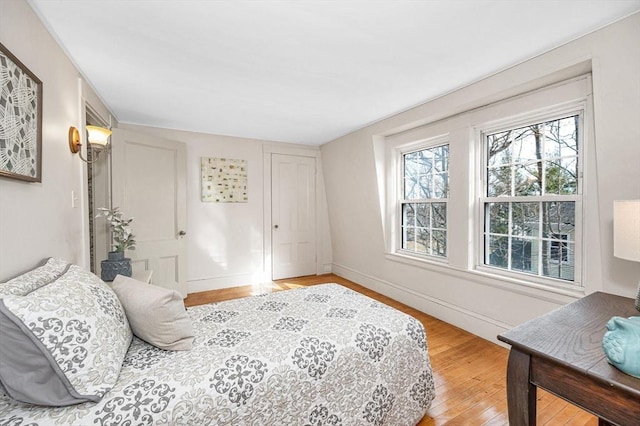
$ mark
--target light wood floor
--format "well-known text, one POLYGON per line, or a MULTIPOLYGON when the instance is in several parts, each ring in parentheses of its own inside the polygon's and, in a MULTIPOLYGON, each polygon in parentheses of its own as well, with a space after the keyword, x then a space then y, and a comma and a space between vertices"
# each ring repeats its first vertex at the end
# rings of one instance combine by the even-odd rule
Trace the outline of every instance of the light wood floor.
MULTIPOLYGON (((484 425, 508 425, 505 380, 508 350, 400 303, 333 274, 313 276, 278 281, 257 287, 247 286, 190 294, 185 301, 186 307, 264 293, 324 283, 335 282, 355 290, 413 316, 422 322, 427 332, 427 339, 436 387, 436 397, 427 413, 418 426, 449 425, 479 426, 484 425)), ((544 391, 538 391, 538 404, 537 424, 552 426, 568 425, 573 426, 597 426, 597 418, 544 391)))

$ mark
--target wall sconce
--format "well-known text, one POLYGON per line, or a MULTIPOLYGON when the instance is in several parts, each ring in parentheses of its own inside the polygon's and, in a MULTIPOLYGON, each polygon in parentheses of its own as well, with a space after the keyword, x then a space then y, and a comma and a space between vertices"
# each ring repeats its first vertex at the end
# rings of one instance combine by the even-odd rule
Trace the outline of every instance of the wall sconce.
MULTIPOLYGON (((640 200, 623 200, 625 201, 616 200, 614 203, 614 256, 623 259, 631 261, 640 262, 640 200)), ((640 285, 638 286, 638 293, 635 303, 636 308, 640 311, 640 285)))
POLYGON ((93 163, 97 161, 101 152, 108 148, 108 139, 112 132, 108 129, 96 126, 86 126, 88 137, 87 136, 88 145, 87 149, 91 149, 95 154, 96 152, 95 158, 89 161, 82 155, 81 149, 82 145, 79 132, 76 127, 71 126, 69 129, 69 146, 72 153, 78 153, 82 161, 89 163, 93 163))

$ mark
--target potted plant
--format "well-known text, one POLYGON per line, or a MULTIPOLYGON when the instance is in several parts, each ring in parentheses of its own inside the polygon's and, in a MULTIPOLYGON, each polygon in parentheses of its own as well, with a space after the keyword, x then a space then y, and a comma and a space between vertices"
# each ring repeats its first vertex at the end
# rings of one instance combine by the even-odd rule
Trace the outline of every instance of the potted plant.
POLYGON ((113 251, 108 253, 108 259, 101 262, 101 278, 105 281, 113 281, 116 275, 132 276, 131 258, 125 258, 125 250, 134 250, 136 242, 130 225, 134 218, 123 219, 123 215, 117 206, 111 209, 105 208, 98 208, 99 213, 96 218, 104 217, 108 224, 112 239, 112 245, 113 251))

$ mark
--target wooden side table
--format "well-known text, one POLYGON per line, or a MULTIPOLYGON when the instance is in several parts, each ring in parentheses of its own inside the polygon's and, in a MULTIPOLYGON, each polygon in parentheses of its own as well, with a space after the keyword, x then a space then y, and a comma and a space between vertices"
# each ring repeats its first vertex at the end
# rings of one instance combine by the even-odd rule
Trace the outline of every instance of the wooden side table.
POLYGON ((517 327, 498 336, 498 339, 511 345, 507 373, 507 395, 510 426, 536 425, 536 388, 540 387, 599 417, 599 425, 640 426, 640 380, 620 371, 608 363, 601 346, 602 339, 606 331, 606 323, 613 316, 627 317, 640 315, 634 307, 633 299, 597 292, 517 327))

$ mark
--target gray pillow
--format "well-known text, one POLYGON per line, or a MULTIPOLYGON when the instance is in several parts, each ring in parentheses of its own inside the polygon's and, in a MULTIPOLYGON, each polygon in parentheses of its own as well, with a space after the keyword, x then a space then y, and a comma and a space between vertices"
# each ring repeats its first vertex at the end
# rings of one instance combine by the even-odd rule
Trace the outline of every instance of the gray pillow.
POLYGON ((9 312, 2 310, 3 303, 0 299, 0 332, 2 344, 0 348, 0 375, 5 393, 17 400, 45 406, 64 406, 78 403, 77 399, 79 395, 75 394, 71 385, 64 375, 59 375, 58 369, 54 367, 55 363, 44 346, 35 339, 28 338, 30 331, 17 319, 9 312), (24 381, 25 384, 14 386, 14 384, 24 381))
POLYGON ((51 257, 47 259, 40 265, 26 272, 19 275, 4 283, 0 283, 0 297, 7 295, 14 295, 23 296, 35 290, 52 282, 64 274, 70 266, 69 262, 51 257))
POLYGON ((96 276, 72 264, 63 275, 54 281, 24 296, 6 295, 0 301, 0 383, 9 396, 19 401, 46 406, 63 406, 89 401, 98 402, 116 383, 124 357, 131 342, 132 336, 126 317, 117 297, 109 287, 96 276))
POLYGON ((176 291, 141 282, 126 276, 117 275, 112 283, 112 287, 123 306, 130 326, 134 335, 156 347, 167 350, 191 350, 194 336, 191 320, 186 312, 182 296, 176 291))

